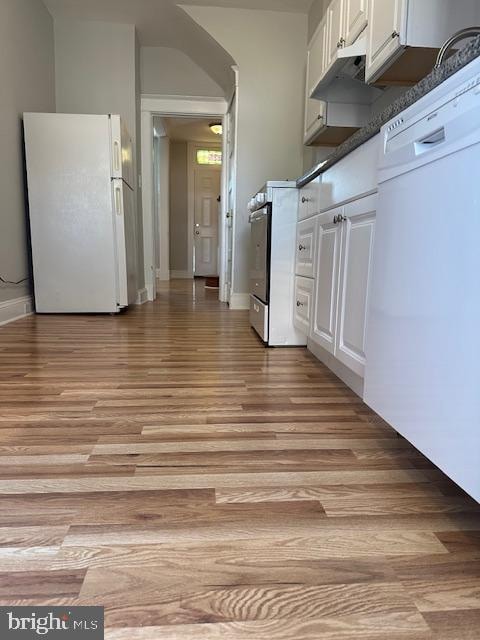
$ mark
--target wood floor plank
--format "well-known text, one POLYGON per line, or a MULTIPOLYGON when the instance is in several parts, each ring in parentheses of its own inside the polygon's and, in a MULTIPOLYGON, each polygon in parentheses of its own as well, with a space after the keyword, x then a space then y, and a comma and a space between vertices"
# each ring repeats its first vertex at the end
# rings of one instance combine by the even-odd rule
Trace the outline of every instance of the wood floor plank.
POLYGON ((478 640, 480 601, 480 508, 304 348, 264 349, 248 325, 248 312, 231 310, 198 280, 159 283, 157 302, 134 307, 116 317, 97 315, 34 315, 0 328, 0 605, 101 605, 106 611, 106 638, 113 640, 450 640, 478 640))

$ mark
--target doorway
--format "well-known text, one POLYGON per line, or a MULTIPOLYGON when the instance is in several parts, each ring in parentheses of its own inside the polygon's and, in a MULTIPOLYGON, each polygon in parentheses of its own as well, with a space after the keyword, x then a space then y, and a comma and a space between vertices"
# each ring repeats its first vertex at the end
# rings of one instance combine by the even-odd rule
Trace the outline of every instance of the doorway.
MULTIPOLYGON (((157 277, 161 280, 172 278, 219 277, 219 228, 221 224, 222 160, 222 120, 203 117, 155 116, 154 121, 154 133, 161 138, 158 148, 168 150, 168 159, 163 156, 155 157, 155 173, 160 182, 155 191, 157 201, 155 208, 161 218, 165 213, 164 208, 168 206, 168 247, 163 249, 163 261, 161 245, 156 252, 157 264, 157 277), (165 269, 166 258, 168 262, 165 269)), ((163 224, 163 237, 167 231, 167 225, 163 224)), ((161 228, 160 218, 157 227, 161 228)))
MULTIPOLYGON (((192 233, 184 233, 180 242, 174 242, 174 230, 170 233, 170 211, 157 203, 163 201, 155 183, 154 148, 171 149, 183 145, 182 154, 188 167, 189 159, 188 142, 199 143, 203 150, 222 151, 221 178, 221 201, 218 205, 219 221, 217 232, 217 269, 220 287, 217 294, 221 301, 229 303, 234 256, 232 237, 235 220, 235 208, 234 187, 236 176, 236 118, 229 117, 237 102, 234 94, 230 101, 218 98, 198 98, 167 96, 142 96, 142 194, 145 279, 149 301, 156 298, 157 276, 166 279, 172 277, 193 278, 194 266, 193 258, 195 251, 194 214, 188 221, 188 212, 193 210, 193 206, 188 206, 193 190, 188 188, 188 173, 187 184, 180 193, 187 198, 187 225, 192 233), (185 120, 200 120, 208 126, 214 122, 221 123, 224 130, 223 135, 214 138, 186 139, 170 142, 167 131, 168 125, 164 128, 163 123, 166 118, 186 126, 185 120), (170 248, 174 249, 174 253, 183 246, 187 237, 187 261, 183 263, 182 268, 170 268, 170 248), (155 145, 154 122, 160 123, 159 131, 164 141, 162 145, 155 145), (159 274, 155 264, 158 253, 164 267, 159 274)), ((166 190, 170 189, 172 177, 167 182, 166 190)))

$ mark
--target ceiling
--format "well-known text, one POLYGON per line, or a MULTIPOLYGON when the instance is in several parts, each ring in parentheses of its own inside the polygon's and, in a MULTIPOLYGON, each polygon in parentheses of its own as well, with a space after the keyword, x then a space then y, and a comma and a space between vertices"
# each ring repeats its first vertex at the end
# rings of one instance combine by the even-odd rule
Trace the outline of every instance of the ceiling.
POLYGON ((314 0, 175 0, 176 4, 180 5, 201 6, 215 6, 227 8, 239 8, 288 12, 303 13, 307 14, 314 0))
POLYGON ((161 123, 165 132, 170 140, 179 141, 187 141, 213 143, 221 143, 222 137, 213 133, 210 129, 209 124, 215 119, 195 118, 167 117, 169 118, 161 118, 161 123))
POLYGON ((236 63, 224 48, 182 9, 169 0, 43 0, 54 19, 72 19, 102 21, 135 25, 140 44, 144 46, 163 46, 181 50, 207 72, 224 90, 226 95, 230 94, 233 84, 233 73, 230 67, 236 63))

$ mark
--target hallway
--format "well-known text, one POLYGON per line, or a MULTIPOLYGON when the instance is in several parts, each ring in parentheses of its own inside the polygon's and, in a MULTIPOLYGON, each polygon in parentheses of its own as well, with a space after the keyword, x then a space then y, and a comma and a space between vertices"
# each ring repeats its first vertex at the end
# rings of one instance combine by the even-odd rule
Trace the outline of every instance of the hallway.
POLYGON ((134 308, 122 316, 33 316, 0 328, 0 605, 105 605, 106 639, 117 640, 476 640, 480 626, 480 508, 371 411, 305 349, 264 349, 248 325, 248 312, 232 311, 217 301, 217 291, 205 289, 202 281, 183 280, 162 284, 157 302, 134 308))

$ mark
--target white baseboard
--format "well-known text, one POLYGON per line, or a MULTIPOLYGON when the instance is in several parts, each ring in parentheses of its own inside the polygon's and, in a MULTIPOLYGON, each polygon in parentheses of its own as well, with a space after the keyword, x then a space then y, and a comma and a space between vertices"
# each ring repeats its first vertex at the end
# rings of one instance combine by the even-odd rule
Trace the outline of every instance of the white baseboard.
POLYGON ((154 289, 153 284, 146 284, 147 296, 147 300, 150 301, 154 301, 154 289))
POLYGON ((170 272, 168 271, 164 271, 160 269, 156 269, 156 277, 157 279, 162 281, 166 281, 170 280, 170 272))
POLYGON ((175 279, 193 279, 193 273, 186 270, 171 270, 170 273, 170 278, 175 279))
POLYGON ((33 313, 33 301, 31 296, 23 296, 18 298, 2 302, 0 302, 0 326, 4 325, 27 316, 33 313))
POLYGON ((231 292, 229 305, 232 310, 250 310, 250 294, 246 293, 235 293, 231 292))
POLYGON ((145 288, 138 290, 137 297, 137 298, 135 302, 136 305, 141 305, 147 302, 148 300, 148 292, 147 288, 145 288))

